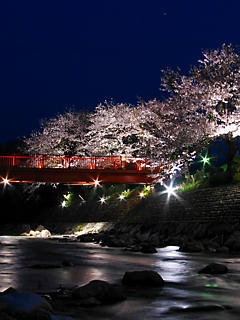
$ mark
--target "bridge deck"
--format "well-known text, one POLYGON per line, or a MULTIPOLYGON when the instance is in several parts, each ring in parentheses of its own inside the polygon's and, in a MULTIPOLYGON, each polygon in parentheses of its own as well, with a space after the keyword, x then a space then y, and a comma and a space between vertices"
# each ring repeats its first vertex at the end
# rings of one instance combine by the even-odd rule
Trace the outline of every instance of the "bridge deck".
POLYGON ((152 166, 149 160, 130 158, 89 158, 67 157, 47 157, 11 156, 0 156, 0 175, 3 179, 7 179, 13 182, 18 182, 27 183, 25 182, 36 183, 40 182, 53 183, 82 184, 92 184, 97 181, 105 183, 143 183, 147 184, 152 183, 161 175, 162 168, 152 166))

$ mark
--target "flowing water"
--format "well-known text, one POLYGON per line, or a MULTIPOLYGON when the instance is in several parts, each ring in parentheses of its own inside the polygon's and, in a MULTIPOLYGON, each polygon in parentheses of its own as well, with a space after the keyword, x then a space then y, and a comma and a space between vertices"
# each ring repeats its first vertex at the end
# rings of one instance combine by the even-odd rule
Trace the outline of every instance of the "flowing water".
POLYGON ((169 247, 158 249, 158 253, 151 255, 147 254, 126 252, 118 248, 101 247, 95 244, 85 244, 73 242, 66 243, 55 240, 28 239, 8 237, 0 237, 1 244, 0 249, 0 290, 2 291, 11 286, 23 290, 47 292, 61 287, 72 287, 85 284, 94 279, 104 280, 113 283, 120 283, 125 271, 144 270, 153 270, 158 272, 165 281, 165 286, 161 288, 147 289, 131 289, 127 300, 113 305, 96 307, 89 309, 83 309, 79 319, 108 319, 125 320, 129 319, 138 320, 144 319, 191 320, 214 320, 234 320, 240 318, 240 256, 226 255, 186 254, 178 251, 178 247, 169 247), (230 272, 226 274, 217 276, 198 274, 199 269, 212 262, 218 262, 223 263, 229 268, 230 272), (33 269, 29 267, 35 264, 46 263, 60 264, 64 259, 73 262, 74 266, 51 269, 33 269))

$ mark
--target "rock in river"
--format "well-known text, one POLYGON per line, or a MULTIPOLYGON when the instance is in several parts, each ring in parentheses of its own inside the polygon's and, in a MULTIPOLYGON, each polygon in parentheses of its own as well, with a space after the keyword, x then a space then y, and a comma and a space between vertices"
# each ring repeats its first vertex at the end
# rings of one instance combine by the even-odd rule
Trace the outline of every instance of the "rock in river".
MULTIPOLYGON (((0 309, 8 314, 13 315, 14 318, 19 319, 37 319, 41 320, 43 319, 50 320, 51 318, 52 307, 50 305, 46 300, 39 295, 30 292, 24 291, 20 291, 11 289, 5 291, 0 294, 0 309)), ((8 319, 6 318, 0 318, 3 319, 8 319)))
POLYGON ((149 270, 143 270, 145 271, 140 271, 126 272, 123 277, 122 282, 125 285, 142 286, 157 287, 162 286, 164 285, 164 281, 160 275, 157 272, 149 270))
POLYGON ((228 268, 224 265, 217 263, 212 263, 208 265, 199 271, 198 273, 213 274, 223 274, 228 272, 228 268))
POLYGON ((124 300, 126 298, 123 293, 121 287, 116 285, 110 284, 108 282, 99 280, 94 280, 90 282, 87 285, 79 287, 74 290, 72 294, 73 298, 82 299, 86 300, 87 299, 91 298, 95 298, 102 303, 108 304, 109 303, 113 303, 124 300))

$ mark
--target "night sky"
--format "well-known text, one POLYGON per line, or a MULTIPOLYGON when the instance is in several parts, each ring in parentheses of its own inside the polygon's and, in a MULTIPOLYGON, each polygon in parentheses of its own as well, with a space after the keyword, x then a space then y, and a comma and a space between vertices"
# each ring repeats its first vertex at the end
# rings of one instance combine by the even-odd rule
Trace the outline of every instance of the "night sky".
POLYGON ((161 98, 160 86, 161 70, 167 67, 175 68, 179 66, 184 72, 200 58, 202 50, 218 48, 224 43, 239 44, 240 26, 239 16, 240 8, 240 1, 218 0, 164 0, 120 0, 70 0, 66 1, 56 0, 8 0, 0 6, 0 39, 1 43, 0 58, 0 101, 1 113, 0 142, 28 135, 39 128, 40 119, 53 117, 73 106, 76 110, 83 109, 92 110, 97 104, 106 100, 136 104, 138 99, 161 98))

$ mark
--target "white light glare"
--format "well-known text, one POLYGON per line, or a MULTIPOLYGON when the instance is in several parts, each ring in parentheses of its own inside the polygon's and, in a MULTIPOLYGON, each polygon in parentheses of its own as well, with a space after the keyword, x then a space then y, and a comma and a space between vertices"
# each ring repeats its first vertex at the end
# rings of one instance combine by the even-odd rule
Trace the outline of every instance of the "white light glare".
POLYGON ((123 194, 122 193, 119 197, 120 200, 124 200, 124 198, 125 198, 123 194))
POLYGON ((4 184, 4 186, 9 185, 10 185, 10 180, 6 178, 2 178, 2 182, 0 182, 4 184))
POLYGON ((144 198, 144 193, 142 191, 139 195, 140 198, 144 198))
POLYGON ((96 187, 100 185, 100 183, 98 179, 97 179, 95 180, 94 181, 94 186, 96 187))
POLYGON ((173 186, 173 182, 171 182, 169 186, 165 186, 166 190, 165 191, 168 195, 169 198, 171 195, 175 195, 175 192, 174 191, 178 188, 174 187, 173 186))
POLYGON ((64 202, 63 200, 61 204, 62 208, 66 207, 66 201, 64 199, 64 202))
POLYGON ((104 204, 106 201, 105 197, 101 197, 99 201, 100 201, 101 204, 104 204))

